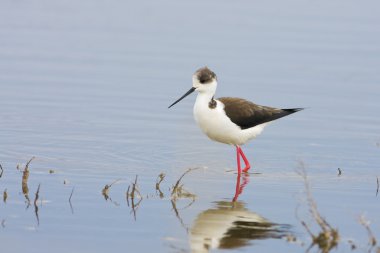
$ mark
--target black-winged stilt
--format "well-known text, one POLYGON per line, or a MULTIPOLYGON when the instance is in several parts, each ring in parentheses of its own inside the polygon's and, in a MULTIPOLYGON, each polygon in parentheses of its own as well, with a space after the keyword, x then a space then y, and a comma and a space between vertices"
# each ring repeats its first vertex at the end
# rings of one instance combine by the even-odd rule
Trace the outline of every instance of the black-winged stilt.
POLYGON ((258 105, 246 100, 240 98, 224 97, 217 99, 214 98, 217 86, 217 77, 215 73, 208 68, 204 67, 199 69, 193 74, 192 81, 192 88, 172 104, 168 107, 171 107, 193 92, 198 90, 198 95, 193 109, 194 117, 199 126, 206 135, 212 140, 223 143, 236 146, 238 174, 241 174, 240 156, 244 160, 245 166, 242 172, 247 172, 250 168, 249 162, 242 150, 240 146, 259 135, 267 124, 272 121, 302 110, 304 108, 281 109, 258 105))

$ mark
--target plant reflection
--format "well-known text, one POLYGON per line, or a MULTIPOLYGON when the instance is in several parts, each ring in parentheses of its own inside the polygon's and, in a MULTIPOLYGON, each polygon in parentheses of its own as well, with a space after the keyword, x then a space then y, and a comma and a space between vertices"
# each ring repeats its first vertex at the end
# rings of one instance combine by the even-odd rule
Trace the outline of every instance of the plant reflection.
POLYGON ((36 220, 37 220, 37 225, 39 226, 40 223, 39 218, 38 212, 39 210, 37 203, 37 202, 39 198, 40 185, 39 183, 37 190, 35 194, 34 204, 36 220))
POLYGON ((130 198, 131 200, 131 213, 133 213, 134 220, 136 221, 136 217, 137 211, 143 198, 138 188, 137 179, 138 179, 138 175, 136 175, 135 180, 128 188, 126 195, 127 203, 128 207, 130 206, 129 201, 130 198), (138 198, 138 200, 136 203, 135 199, 138 198), (130 194, 130 189, 132 189, 130 194), (132 184, 132 188, 131 186, 132 184))
MULTIPOLYGON (((171 202, 173 211, 174 211, 177 218, 180 222, 182 227, 187 231, 189 230, 188 228, 183 221, 183 220, 180 215, 179 210, 177 207, 177 201, 180 199, 191 199, 191 202, 181 209, 185 209, 189 207, 195 202, 196 196, 196 195, 184 189, 183 184, 181 184, 181 181, 185 175, 194 170, 196 170, 199 168, 190 168, 183 173, 172 188, 171 191, 171 202)), ((157 185, 156 188, 157 190, 157 185)))

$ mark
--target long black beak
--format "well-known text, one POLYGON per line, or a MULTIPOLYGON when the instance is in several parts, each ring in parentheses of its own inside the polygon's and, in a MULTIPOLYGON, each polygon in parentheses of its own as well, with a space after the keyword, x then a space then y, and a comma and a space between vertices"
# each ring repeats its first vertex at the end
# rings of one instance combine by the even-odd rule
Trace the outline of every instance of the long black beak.
POLYGON ((168 107, 168 108, 172 108, 171 107, 179 102, 187 96, 191 94, 191 93, 195 91, 196 88, 193 87, 188 91, 181 97, 168 107))

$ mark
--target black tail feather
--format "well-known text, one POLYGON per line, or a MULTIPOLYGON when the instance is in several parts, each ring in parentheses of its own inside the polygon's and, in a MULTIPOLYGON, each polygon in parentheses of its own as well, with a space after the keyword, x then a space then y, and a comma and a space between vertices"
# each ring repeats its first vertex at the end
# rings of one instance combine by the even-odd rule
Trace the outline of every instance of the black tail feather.
POLYGON ((288 113, 289 114, 291 114, 305 109, 303 108, 292 108, 290 109, 281 109, 284 111, 288 113))

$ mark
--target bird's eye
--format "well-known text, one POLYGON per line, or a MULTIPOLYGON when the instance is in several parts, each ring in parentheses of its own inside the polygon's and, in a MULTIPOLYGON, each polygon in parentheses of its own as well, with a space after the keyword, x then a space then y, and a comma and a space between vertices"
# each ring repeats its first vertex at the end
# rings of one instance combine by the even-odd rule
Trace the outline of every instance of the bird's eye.
POLYGON ((207 75, 204 75, 199 78, 199 82, 202 84, 206 84, 212 81, 212 77, 207 75))

